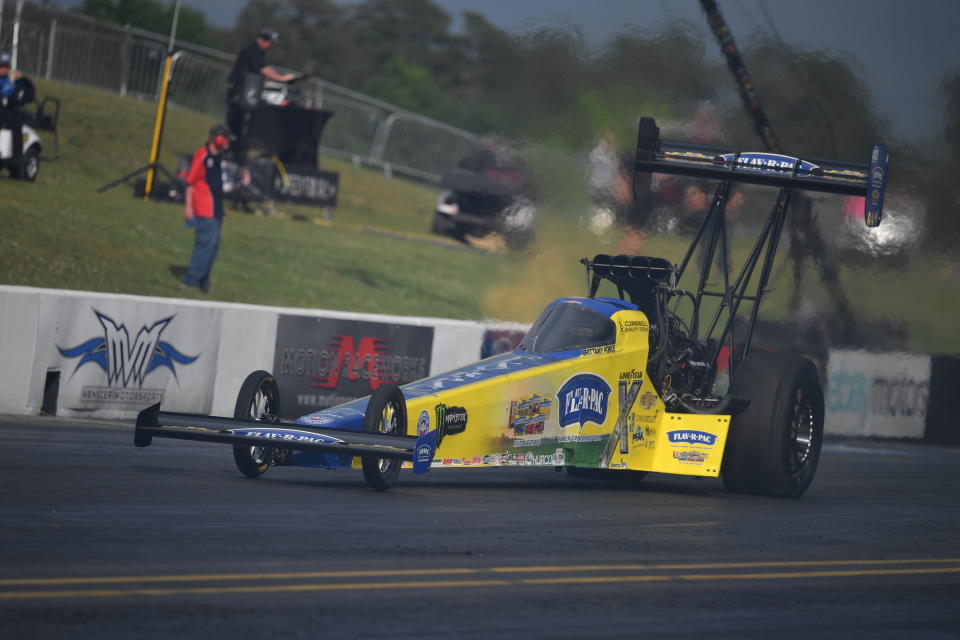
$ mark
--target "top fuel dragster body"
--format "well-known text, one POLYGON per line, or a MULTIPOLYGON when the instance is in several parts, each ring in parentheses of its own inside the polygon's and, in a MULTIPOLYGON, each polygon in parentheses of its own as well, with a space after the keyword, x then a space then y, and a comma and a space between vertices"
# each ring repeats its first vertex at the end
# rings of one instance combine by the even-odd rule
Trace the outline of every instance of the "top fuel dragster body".
POLYGON ((141 412, 136 425, 136 445, 147 447, 155 436, 232 443, 239 470, 254 478, 272 466, 361 467, 370 486, 381 490, 393 486, 403 465, 420 474, 437 467, 547 466, 608 473, 654 472, 722 478, 728 490, 788 497, 800 496, 812 481, 819 457, 824 417, 823 392, 817 368, 804 354, 750 350, 752 334, 794 188, 866 196, 866 223, 880 224, 888 160, 882 145, 874 148, 870 165, 808 160, 779 155, 662 142, 654 121, 643 118, 638 135, 637 173, 662 172, 719 180, 711 208, 679 266, 662 258, 599 255, 584 261, 590 285, 587 298, 564 297, 549 304, 515 351, 399 387, 378 383, 374 395, 303 416, 291 423, 279 422, 277 384, 267 372, 251 373, 241 390, 233 419, 162 412, 157 404, 141 412), (776 204, 738 274, 730 274, 725 217, 726 199, 732 180, 780 188, 776 204), (679 286, 697 247, 706 255, 690 290, 679 286), (713 263, 719 263, 721 290, 708 288, 713 263), (619 298, 596 296, 603 282, 614 285, 619 298), (720 384, 722 363, 729 375, 728 384, 720 384), (737 335, 734 319, 745 314, 737 335))

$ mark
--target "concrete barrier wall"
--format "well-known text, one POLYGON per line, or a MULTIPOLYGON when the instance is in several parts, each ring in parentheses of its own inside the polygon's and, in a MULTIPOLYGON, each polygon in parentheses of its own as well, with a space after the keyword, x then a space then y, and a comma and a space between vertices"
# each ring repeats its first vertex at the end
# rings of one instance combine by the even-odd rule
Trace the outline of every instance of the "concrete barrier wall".
POLYGON ((432 336, 428 373, 441 372, 479 359, 487 330, 516 331, 522 327, 432 318, 417 318, 263 306, 6 286, 0 286, 0 413, 39 414, 45 402, 60 415, 127 419, 147 404, 162 400, 165 410, 232 415, 239 386, 248 373, 257 369, 274 370, 278 319, 286 315, 362 323, 378 323, 388 327, 430 327, 432 336))
POLYGON ((885 353, 845 350, 830 350, 828 365, 828 385, 825 398, 826 420, 830 433, 847 436, 899 437, 921 439, 925 436, 927 407, 930 387, 931 357, 925 355, 891 352, 885 353))
MULTIPOLYGON (((356 326, 356 343, 340 354, 319 351, 330 344, 306 345, 296 357, 320 359, 337 369, 323 373, 338 384, 349 378, 356 383, 344 393, 355 396, 368 394, 362 383, 372 372, 370 357, 385 357, 398 363, 413 359, 409 354, 389 351, 392 335, 400 345, 403 332, 430 344, 427 357, 418 353, 416 373, 436 374, 513 347, 525 329, 524 325, 353 313, 7 286, 0 286, 0 413, 31 415, 55 408, 57 415, 130 419, 140 408, 159 400, 170 411, 232 415, 237 393, 247 373, 260 369, 280 374, 278 342, 287 339, 277 326, 311 326, 304 318, 318 320, 318 327, 337 326, 335 333, 347 333, 356 326), (363 341, 376 346, 364 355, 363 341)), ((833 350, 829 353, 826 428, 830 435, 926 439, 941 443, 960 443, 954 419, 960 396, 960 359, 913 354, 833 350)))

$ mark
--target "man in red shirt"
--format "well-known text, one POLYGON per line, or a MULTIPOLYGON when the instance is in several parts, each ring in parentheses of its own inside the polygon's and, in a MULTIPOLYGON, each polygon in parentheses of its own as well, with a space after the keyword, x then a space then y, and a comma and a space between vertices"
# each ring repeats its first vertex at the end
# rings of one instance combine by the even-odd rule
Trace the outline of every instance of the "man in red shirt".
POLYGON ((184 216, 186 226, 196 228, 195 244, 189 267, 182 280, 183 284, 208 292, 210 275, 220 245, 220 228, 224 215, 221 164, 221 153, 230 147, 231 132, 225 125, 219 124, 212 127, 207 143, 196 151, 185 179, 186 189, 184 216))

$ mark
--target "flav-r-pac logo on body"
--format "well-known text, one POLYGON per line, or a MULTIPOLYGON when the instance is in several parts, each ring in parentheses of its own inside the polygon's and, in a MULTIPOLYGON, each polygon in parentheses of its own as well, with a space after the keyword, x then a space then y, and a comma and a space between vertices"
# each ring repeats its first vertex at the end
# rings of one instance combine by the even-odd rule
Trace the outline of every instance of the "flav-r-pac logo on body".
POLYGON ((688 445, 697 445, 712 446, 716 443, 717 436, 711 433, 695 430, 675 430, 673 431, 668 431, 667 435, 670 442, 688 445))
POLYGON ((187 356, 180 352, 168 342, 161 340, 161 335, 173 320, 173 315, 157 321, 149 326, 143 325, 132 338, 125 324, 119 324, 108 316, 93 309, 94 313, 103 329, 103 336, 92 338, 77 346, 70 348, 56 347, 61 355, 67 358, 81 358, 73 372, 88 363, 94 363, 106 373, 108 386, 142 387, 146 377, 160 367, 167 367, 177 378, 176 363, 186 365, 195 361, 199 356, 187 356))
POLYGON ((720 158, 727 162, 736 162, 739 167, 757 171, 782 173, 783 172, 792 172, 795 166, 798 172, 811 173, 821 167, 810 162, 786 155, 764 152, 745 152, 737 154, 732 153, 720 154, 720 158))
POLYGON ((581 428, 589 421, 602 426, 606 420, 611 387, 604 379, 596 374, 576 374, 566 381, 557 393, 559 404, 559 419, 560 427, 567 427, 578 423, 581 428))

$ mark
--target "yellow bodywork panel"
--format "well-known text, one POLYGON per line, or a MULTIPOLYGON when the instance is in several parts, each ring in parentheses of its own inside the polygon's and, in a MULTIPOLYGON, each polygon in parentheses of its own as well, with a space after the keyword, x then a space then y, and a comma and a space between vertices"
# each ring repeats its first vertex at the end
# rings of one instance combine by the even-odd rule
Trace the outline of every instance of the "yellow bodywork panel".
MULTIPOLYGON (((650 325, 642 311, 624 310, 610 316, 617 328, 615 344, 583 349, 578 357, 547 361, 543 365, 511 372, 509 363, 490 359, 503 369, 501 374, 472 381, 446 390, 443 375, 434 379, 435 391, 407 400, 407 434, 415 435, 439 428, 440 440, 433 467, 454 467, 519 465, 615 468, 701 476, 718 476, 730 420, 729 416, 668 413, 646 373, 650 325)), ((484 377, 489 374, 482 360, 477 367, 484 377)))

